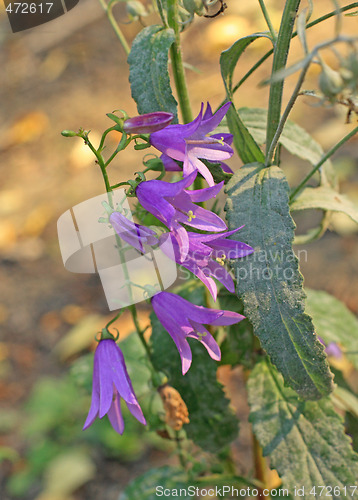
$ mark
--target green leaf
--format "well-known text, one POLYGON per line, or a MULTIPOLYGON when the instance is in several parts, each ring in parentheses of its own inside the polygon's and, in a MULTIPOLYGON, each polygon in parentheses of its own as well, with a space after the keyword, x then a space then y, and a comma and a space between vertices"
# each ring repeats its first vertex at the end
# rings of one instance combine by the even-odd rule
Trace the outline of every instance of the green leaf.
MULTIPOLYGON (((246 369, 251 369, 254 361, 253 358, 254 338, 252 325, 247 318, 238 323, 230 326, 225 327, 225 338, 220 346, 221 352, 221 359, 220 364, 224 365, 227 364, 234 366, 238 364, 243 365, 246 369)), ((237 296, 222 288, 218 296, 220 308, 225 309, 243 314, 243 303, 237 296)))
POLYGON ((260 163, 243 166, 233 177, 227 185, 228 198, 226 207, 229 226, 232 229, 245 225, 239 234, 231 236, 252 246, 256 251, 247 257, 233 262, 238 284, 238 296, 243 300, 245 314, 253 325, 255 334, 259 337, 263 348, 267 351, 272 361, 282 373, 286 382, 304 398, 317 399, 332 391, 332 379, 322 345, 314 334, 314 328, 310 317, 304 313, 304 294, 302 286, 302 276, 299 271, 297 258, 293 252, 294 223, 289 212, 288 200, 289 186, 282 170, 275 166, 264 168, 260 163))
MULTIPOLYGON (((153 312, 151 316, 152 326, 153 363, 157 370, 165 372, 168 376, 170 385, 179 391, 188 408, 190 423, 184 427, 190 439, 207 451, 216 452, 229 444, 236 438, 238 431, 238 425, 237 418, 229 407, 229 401, 225 396, 222 385, 216 379, 217 363, 210 358, 205 348, 197 340, 189 339, 190 346, 193 354, 193 362, 186 376, 182 376, 180 358, 176 347, 170 336, 160 323, 153 312)), ((190 302, 202 306, 205 302, 205 290, 194 282, 178 293, 190 302)))
POLYGON ((257 161, 260 162, 264 162, 265 158, 263 153, 243 123, 233 105, 231 106, 226 115, 227 123, 230 131, 233 135, 233 143, 238 154, 244 164, 257 161))
POLYGON ((265 33, 257 33, 241 38, 234 43, 230 48, 222 52, 220 59, 221 72, 227 92, 231 97, 233 92, 233 74, 238 61, 241 56, 245 50, 251 43, 260 38, 266 38, 271 40, 269 34, 265 33))
POLYGON ((328 187, 321 186, 316 188, 310 187, 306 187, 294 201, 290 204, 291 211, 296 211, 308 209, 319 209, 327 211, 342 212, 349 216, 354 222, 358 223, 358 206, 354 205, 347 197, 328 187))
MULTIPOLYGON (((157 500, 157 499, 165 489, 173 489, 188 488, 186 472, 181 469, 167 466, 154 468, 132 481, 120 495, 118 500, 157 500)), ((184 500, 189 500, 193 496, 187 495, 179 497, 184 500)))
POLYGON ((347 351, 347 357, 355 366, 358 370, 358 321, 354 314, 339 300, 324 291, 317 291, 306 288, 307 300, 307 311, 312 317, 316 328, 316 332, 326 343, 335 342, 340 344, 347 351))
MULTIPOLYGON (((358 456, 353 451, 350 445, 350 439, 345 435, 342 418, 335 412, 332 404, 329 399, 325 398, 317 402, 300 400, 291 389, 284 386, 282 378, 272 365, 264 361, 257 365, 249 377, 248 386, 248 392, 250 408, 250 420, 253 425, 254 432, 263 449, 264 456, 269 456, 271 467, 276 469, 283 482, 283 486, 293 493, 295 487, 304 488, 304 498, 316 498, 320 495, 310 496, 310 492, 313 487, 326 486, 338 486, 341 490, 345 486, 355 485, 358 474, 358 456)), ((330 497, 337 500, 341 498, 332 491, 330 497)), ((353 496, 346 494, 351 498, 358 498, 358 492, 353 496)))
MULTIPOLYGON (((322 147, 301 127, 290 120, 288 120, 285 125, 279 141, 280 144, 292 154, 310 162, 313 166, 321 159, 324 153, 322 147)), ((238 110, 239 115, 243 122, 258 144, 263 145, 266 139, 267 115, 267 110, 260 108, 251 108, 243 107, 238 110)), ((330 163, 329 159, 326 163, 330 163)))
POLYGON ((153 25, 143 29, 136 37, 133 42, 131 51, 128 60, 130 68, 130 74, 129 79, 131 86, 132 97, 137 103, 138 113, 143 114, 158 111, 172 112, 177 122, 177 103, 171 91, 170 82, 168 71, 168 52, 170 47, 174 41, 175 37, 174 31, 169 28, 164 28, 159 25, 153 25))
MULTIPOLYGON (((243 163, 248 163, 258 161, 262 163, 265 159, 264 155, 255 140, 242 121, 234 106, 230 106, 226 116, 229 128, 234 137, 234 145, 237 152, 243 163)), ((237 63, 240 57, 248 46, 254 41, 262 37, 270 39, 269 35, 264 33, 258 33, 240 39, 236 42, 228 49, 222 53, 220 59, 221 73, 225 86, 228 100, 233 100, 233 84, 232 80, 234 71, 237 63)))

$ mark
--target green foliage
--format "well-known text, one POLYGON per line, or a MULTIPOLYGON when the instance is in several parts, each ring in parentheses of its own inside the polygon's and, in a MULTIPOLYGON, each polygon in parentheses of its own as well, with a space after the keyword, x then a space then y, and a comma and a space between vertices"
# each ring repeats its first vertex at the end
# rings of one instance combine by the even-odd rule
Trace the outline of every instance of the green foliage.
MULTIPOLYGON (((191 368, 185 376, 182 375, 179 353, 172 339, 160 323, 153 312, 151 316, 152 328, 153 362, 156 369, 165 372, 169 379, 169 384, 179 391, 188 408, 190 421, 185 427, 188 437, 205 450, 212 452, 216 452, 233 441, 236 437, 238 432, 238 425, 237 420, 229 406, 229 402, 225 396, 221 385, 216 380, 217 363, 210 358, 205 348, 197 340, 189 339, 190 345, 193 355, 193 360, 191 368)), ((194 283, 176 292, 187 300, 198 305, 202 305, 206 302, 204 288, 194 283)))
MULTIPOLYGON (((262 360, 255 368, 250 376, 248 384, 249 402, 251 410, 250 417, 254 432, 262 447, 264 456, 269 456, 271 467, 276 469, 282 479, 284 488, 288 488, 292 494, 295 486, 305 487, 305 498, 309 498, 309 493, 313 487, 326 486, 335 486, 342 487, 356 484, 356 478, 358 474, 358 456, 352 450, 349 437, 345 435, 341 417, 334 411, 333 406, 329 399, 323 398, 317 402, 300 400, 291 389, 284 386, 282 378, 272 365, 262 360)), ((337 499, 341 498, 332 491, 331 498, 337 499)), ((358 492, 356 492, 352 498, 358 498, 358 492)))
MULTIPOLYGON (((233 135, 233 139, 234 145, 243 163, 257 162, 264 162, 265 158, 263 153, 252 135, 248 130, 241 119, 234 106, 231 106, 226 116, 227 121, 230 131, 233 135)), ((240 57, 248 46, 257 39, 262 37, 269 38, 268 34, 258 33, 240 39, 236 42, 227 50, 222 53, 220 59, 221 73, 225 86, 228 100, 233 100, 233 84, 232 80, 234 71, 237 63, 240 57)))
POLYGON ((343 346, 343 350, 347 350, 347 357, 355 366, 358 370, 358 339, 357 335, 358 329, 358 321, 354 314, 340 301, 326 292, 306 289, 307 299, 307 303, 306 308, 308 313, 312 316, 317 333, 326 343, 335 342, 343 346))
MULTIPOLYGON (((151 469, 131 482, 120 496, 118 500, 157 500, 156 487, 161 487, 162 489, 187 488, 188 486, 186 474, 182 469, 166 466, 162 467, 151 469)), ((188 500, 193 497, 188 495, 186 496, 181 496, 180 499, 188 500)))
MULTIPOLYGON (((315 165, 322 157, 324 153, 322 147, 300 126, 288 119, 278 142, 292 154, 315 165)), ((239 115, 243 122, 259 145, 264 144, 266 139, 267 115, 267 110, 262 108, 253 108, 243 107, 238 110, 239 115)), ((330 163, 329 159, 326 163, 330 163)))
POLYGON ((171 112, 174 116, 174 122, 177 122, 177 104, 174 98, 171 90, 168 69, 168 51, 175 39, 174 31, 169 28, 164 28, 159 25, 153 25, 145 28, 138 34, 133 42, 131 51, 128 60, 130 68, 130 74, 129 79, 131 86, 132 97, 137 103, 138 113, 143 114, 158 111, 162 111, 171 112))
MULTIPOLYGON (((255 338, 254 338, 252 325, 247 318, 238 323, 230 326, 225 327, 225 337, 220 346, 222 356, 221 359, 220 364, 224 365, 227 364, 234 366, 238 364, 245 366, 247 368, 252 368, 254 360, 253 351, 255 338)), ((237 312, 241 314, 245 313, 242 301, 235 295, 222 288, 218 296, 220 308, 237 312)))
POLYGON ((332 378, 322 346, 314 334, 314 329, 311 319, 304 312, 304 294, 302 286, 302 277, 298 268, 298 261, 292 250, 292 244, 294 233, 294 223, 289 213, 288 198, 289 187, 282 170, 275 166, 264 168, 259 163, 242 167, 233 177, 227 186, 228 199, 226 209, 230 230, 245 225, 243 229, 232 237, 249 244, 255 249, 254 253, 243 259, 237 259, 233 264, 238 282, 238 296, 243 300, 245 314, 253 325, 256 334, 273 362, 284 376, 285 382, 298 392, 303 398, 318 399, 332 391, 332 378))

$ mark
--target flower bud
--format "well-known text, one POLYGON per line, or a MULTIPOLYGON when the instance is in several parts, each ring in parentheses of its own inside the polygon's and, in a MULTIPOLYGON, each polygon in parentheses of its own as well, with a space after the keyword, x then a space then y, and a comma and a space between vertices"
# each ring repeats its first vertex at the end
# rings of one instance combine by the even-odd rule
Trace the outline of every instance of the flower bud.
POLYGON ((322 64, 322 71, 319 77, 319 86, 321 91, 328 99, 332 100, 340 93, 341 93, 344 88, 344 82, 342 77, 339 72, 336 71, 331 68, 322 61, 321 66, 322 64))
POLYGON ((125 120, 123 127, 124 131, 129 134, 149 134, 162 129, 171 123, 173 118, 173 114, 165 112, 155 112, 141 115, 125 120))
POLYGON ((61 135, 65 137, 74 137, 78 135, 77 133, 71 130, 63 130, 62 132, 61 130, 61 135))
POLYGON ((129 18, 133 21, 135 21, 142 17, 148 16, 148 12, 147 11, 142 3, 136 0, 131 0, 126 3, 126 8, 129 18))

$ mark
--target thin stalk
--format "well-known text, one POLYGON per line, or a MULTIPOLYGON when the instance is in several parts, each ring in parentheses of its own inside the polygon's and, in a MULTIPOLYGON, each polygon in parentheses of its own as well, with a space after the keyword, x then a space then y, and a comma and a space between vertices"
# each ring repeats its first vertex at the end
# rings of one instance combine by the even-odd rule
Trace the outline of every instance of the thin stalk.
MULTIPOLYGON (((274 75, 276 72, 285 68, 289 51, 296 14, 300 4, 300 0, 287 0, 285 6, 277 39, 274 49, 274 55, 271 75, 274 75)), ((267 154, 270 150, 270 147, 280 121, 282 100, 284 81, 271 82, 270 89, 266 141, 267 149, 267 154)), ((266 153, 266 164, 268 164, 268 156, 266 153)))
MULTIPOLYGON (((267 467, 265 459, 263 456, 261 447, 254 434, 253 437, 253 450, 254 456, 255 478, 261 482, 264 488, 258 487, 258 493, 257 498, 260 499, 264 496, 263 491, 267 486, 267 467)), ((270 498, 268 495, 266 498, 270 498)))
POLYGON ((358 132, 358 125, 348 134, 343 138, 325 154, 298 186, 293 190, 290 196, 289 202, 292 203, 297 196, 302 190, 305 186, 308 181, 319 169, 338 149, 352 137, 358 132))
MULTIPOLYGON (((267 53, 262 56, 248 71, 233 88, 233 93, 235 93, 254 72, 274 53, 274 49, 270 49, 267 53)), ((336 15, 337 11, 335 10, 325 15, 320 17, 306 25, 306 29, 310 28, 336 15)), ((339 12, 344 12, 358 7, 358 2, 353 3, 341 8, 339 12)), ((217 108, 218 109, 225 104, 226 100, 223 100, 217 108)), ((297 36, 297 32, 292 33, 292 39, 297 36)))
POLYGON ((112 190, 106 170, 106 168, 104 160, 101 154, 94 147, 88 138, 85 139, 86 143, 96 157, 97 158, 97 162, 100 167, 105 184, 106 189, 107 193, 109 193, 110 194, 112 190))
POLYGON ((146 341, 144 337, 144 332, 140 327, 138 319, 136 306, 133 304, 128 308, 130 309, 134 325, 136 329, 136 331, 139 337, 146 352, 148 358, 151 363, 151 352, 147 342, 146 341))
POLYGON ((276 42, 277 36, 276 31, 275 31, 270 18, 268 11, 264 2, 264 0, 259 0, 260 7, 264 17, 274 43, 276 42))
POLYGON ((174 29, 175 39, 170 50, 172 67, 176 89, 182 116, 184 123, 188 123, 193 120, 188 90, 186 82, 185 72, 182 57, 180 42, 180 27, 178 21, 179 14, 178 13, 178 0, 168 0, 167 5, 168 23, 170 28, 174 29))
POLYGON ((292 109, 298 97, 305 77, 309 67, 308 63, 302 70, 299 78, 295 88, 287 105, 282 115, 278 126, 266 156, 267 160, 267 166, 271 164, 277 145, 285 124, 292 109))
POLYGON ((115 2, 110 2, 108 6, 105 1, 106 0, 99 0, 100 3, 105 12, 112 27, 124 50, 127 56, 128 56, 130 52, 130 48, 126 40, 113 15, 113 14, 112 10, 115 2))

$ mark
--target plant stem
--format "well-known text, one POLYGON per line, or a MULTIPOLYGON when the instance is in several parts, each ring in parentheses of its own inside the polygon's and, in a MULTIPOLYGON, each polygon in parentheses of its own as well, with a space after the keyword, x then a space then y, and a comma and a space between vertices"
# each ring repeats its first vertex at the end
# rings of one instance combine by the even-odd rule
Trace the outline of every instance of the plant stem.
POLYGON ((298 186, 293 190, 290 196, 289 202, 292 203, 297 196, 302 190, 307 182, 332 155, 345 143, 358 132, 358 125, 348 134, 343 138, 325 154, 298 186))
MULTIPOLYGON (((285 6, 276 43, 274 49, 274 55, 271 76, 286 66, 287 59, 292 36, 295 19, 296 14, 300 4, 300 0, 287 0, 285 6)), ((271 82, 270 89, 268 115, 266 141, 267 153, 270 151, 271 144, 274 137, 280 121, 282 100, 284 81, 271 82)), ((269 159, 266 153, 266 165, 269 165, 269 159)))
POLYGON ((130 48, 125 38, 114 17, 112 12, 113 8, 113 7, 116 2, 112 0, 108 5, 106 4, 105 0, 99 0, 100 3, 106 13, 110 23, 122 46, 127 56, 128 56, 130 52, 130 48))
POLYGON ((147 342, 146 341, 144 337, 144 332, 140 327, 138 319, 136 306, 133 304, 128 308, 130 309, 134 325, 136 329, 138 335, 141 341, 146 352, 148 358, 151 363, 151 352, 147 342))
POLYGON ((168 0, 167 4, 168 26, 173 29, 175 34, 175 40, 170 49, 173 72, 176 89, 182 116, 184 123, 188 123, 193 120, 188 90, 186 82, 185 73, 180 44, 180 29, 178 21, 178 0, 168 0))
POLYGON ((277 35, 273 27, 268 11, 264 2, 264 0, 259 0, 260 7, 264 17, 267 25, 269 29, 273 42, 275 43, 277 38, 277 35))
POLYGON ((267 159, 267 165, 271 164, 275 151, 277 145, 285 124, 288 118, 290 112, 292 108, 296 101, 300 91, 305 77, 309 67, 309 62, 302 70, 299 78, 295 88, 289 101, 282 115, 275 134, 272 141, 266 157, 267 159))

